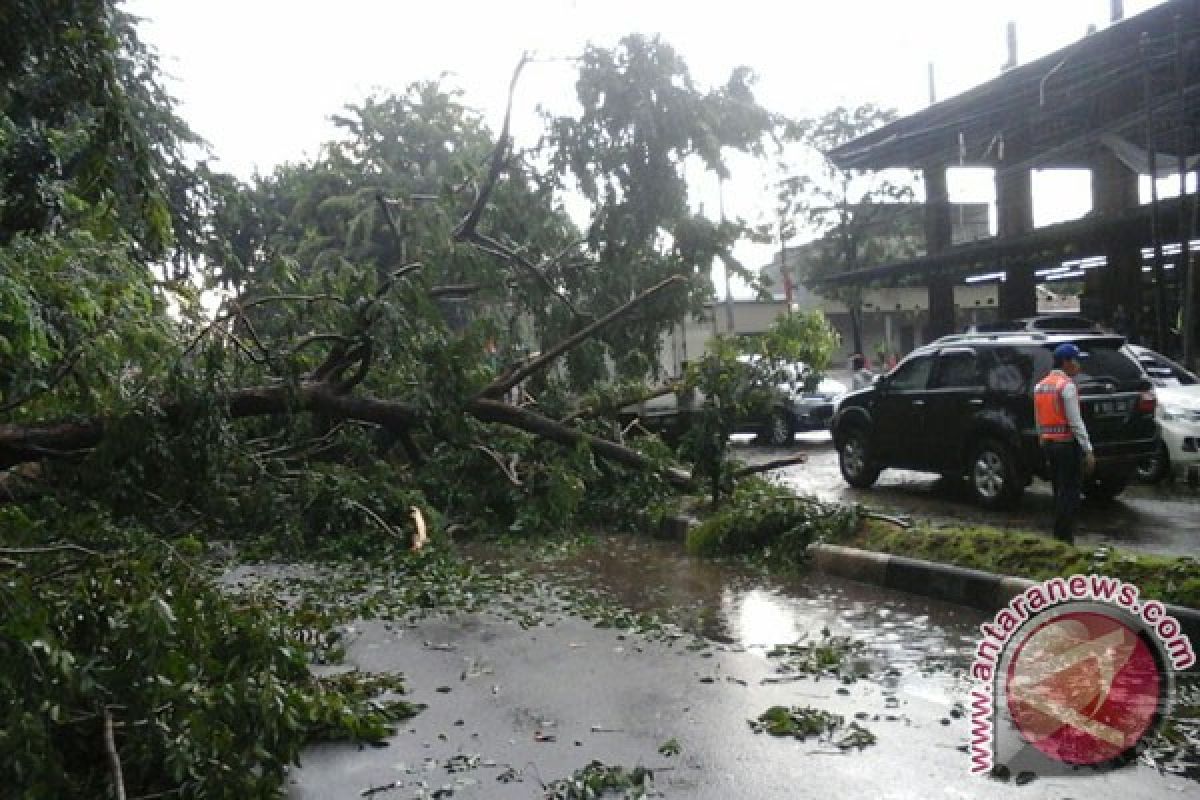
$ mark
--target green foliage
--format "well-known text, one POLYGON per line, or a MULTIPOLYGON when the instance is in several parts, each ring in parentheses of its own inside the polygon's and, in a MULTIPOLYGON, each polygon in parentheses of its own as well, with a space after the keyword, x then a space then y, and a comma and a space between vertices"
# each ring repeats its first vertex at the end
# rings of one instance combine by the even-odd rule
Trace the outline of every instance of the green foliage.
POLYGON ((862 749, 877 742, 875 735, 857 722, 850 722, 847 727, 844 717, 812 707, 794 707, 772 706, 755 720, 748 721, 751 729, 758 733, 765 732, 773 736, 794 738, 802 741, 810 737, 824 740, 841 750, 862 749))
POLYGON ((594 800, 605 797, 620 798, 624 800, 640 800, 647 797, 653 788, 653 772, 643 767, 628 768, 616 765, 606 765, 599 761, 593 761, 584 768, 576 771, 570 778, 553 781, 545 786, 544 800, 594 800))
POLYGON ((717 336, 711 339, 703 356, 690 364, 684 383, 701 396, 701 406, 691 414, 688 429, 680 445, 680 453, 694 464, 697 478, 708 482, 714 509, 718 506, 721 494, 728 491, 724 478, 728 475, 725 464, 729 438, 736 428, 737 420, 751 414, 765 414, 772 402, 768 370, 758 362, 743 363, 740 358, 743 354, 738 340, 728 336, 717 336))
POLYGON ((874 519, 864 519, 861 524, 841 533, 840 542, 865 549, 1039 580, 1060 576, 1095 573, 1117 578, 1140 587, 1141 595, 1194 608, 1200 608, 1200 564, 1193 558, 1140 554, 1113 548, 1091 549, 1068 544, 1034 533, 982 526, 937 528, 922 526, 906 530, 874 519))
POLYGON ((153 291, 149 273, 133 259, 128 245, 101 241, 91 233, 77 230, 58 235, 20 234, 0 248, 0 408, 10 406, 21 416, 94 412, 101 409, 126 408, 139 401, 162 379, 164 359, 174 346, 172 329, 163 313, 163 302, 153 291), (87 380, 66 380, 69 372, 87 374, 87 380))
POLYGON ((700 394, 701 404, 690 416, 690 427, 681 444, 681 453, 696 466, 696 476, 709 482, 714 509, 718 507, 721 493, 728 491, 730 470, 725 465, 730 435, 737 429, 739 420, 766 417, 774 405, 782 401, 777 391, 779 369, 798 363, 804 363, 809 370, 802 376, 806 384, 801 389, 814 389, 837 347, 837 335, 819 310, 805 314, 789 314, 776 319, 765 334, 746 340, 725 335, 712 338, 704 355, 690 364, 684 385, 700 394))
POLYGON ((774 660, 776 674, 791 676, 810 676, 818 679, 823 676, 839 677, 845 682, 852 682, 857 676, 851 672, 850 658, 864 651, 864 644, 847 636, 835 636, 827 629, 823 629, 820 639, 776 646, 767 652, 767 657, 774 660))
POLYGON ((682 747, 676 738, 673 737, 663 742, 658 748, 656 752, 665 757, 671 757, 679 755, 682 751, 682 747))
MULTIPOLYGON (((287 765, 296 761, 302 746, 318 735, 376 741, 389 733, 389 723, 414 713, 408 704, 373 704, 376 691, 395 682, 364 679, 327 684, 310 676, 305 650, 274 615, 254 606, 236 605, 182 550, 195 550, 196 543, 183 540, 174 547, 141 533, 115 529, 102 518, 73 518, 75 540, 99 542, 93 552, 69 548, 38 550, 0 549, 0 606, 6 610, 0 621, 0 754, 18 798, 107 796, 112 780, 104 746, 105 713, 110 715, 128 797, 177 792, 183 797, 236 798, 280 797, 287 765), (125 546, 119 553, 110 549, 115 541, 125 546)), ((4 541, 24 539, 19 512, 7 511, 0 523, 4 541)))
POLYGON ((603 349, 594 349, 592 367, 607 354, 623 376, 640 377, 655 360, 626 359, 629 353, 656 354, 661 334, 688 312, 699 312, 711 295, 711 264, 716 257, 726 260, 736 272, 748 278, 730 254, 734 243, 750 231, 738 221, 715 223, 690 210, 683 163, 690 158, 721 178, 728 174, 724 159, 728 151, 765 155, 768 143, 785 121, 759 105, 752 93, 753 75, 746 69, 735 70, 725 85, 705 91, 697 87, 679 53, 660 39, 631 34, 611 49, 592 45, 582 54, 576 88, 581 114, 548 118, 542 150, 548 155, 553 172, 547 178, 558 188, 577 189, 593 204, 584 240, 594 269, 563 274, 566 287, 589 309, 614 308, 636 293, 674 274, 689 277, 689 292, 662 295, 631 320, 602 334, 603 349))
POLYGON ((171 255, 180 271, 205 249, 207 233, 201 219, 208 201, 207 169, 191 167, 184 151, 201 142, 174 112, 174 101, 163 87, 156 55, 138 39, 135 18, 121 9, 119 0, 97 0, 48 4, 34 0, 8 0, 0 10, 0 190, 0 247, 19 234, 38 234, 76 225, 81 212, 102 207, 109 232, 119 231, 132 242, 139 261, 146 264, 171 255))
POLYGON ((749 351, 770 366, 775 367, 785 364, 803 363, 808 368, 806 389, 814 389, 829 366, 839 343, 837 333, 819 309, 809 312, 788 314, 777 317, 763 335, 754 339, 749 351))
MULTIPOLYGON (((458 448, 444 442, 435 448, 430 466, 422 475, 422 486, 435 504, 487 534, 511 533, 538 534, 562 532, 575 523, 588 489, 588 480, 600 476, 599 468, 587 447, 569 450, 548 446, 535 437, 516 431, 491 431, 484 437, 481 429, 481 439, 488 444, 458 448)), ((483 427, 471 422, 471 427, 483 427)))
POLYGON ((801 563, 805 559, 807 546, 823 539, 840 535, 855 524, 852 512, 840 507, 828 506, 811 499, 797 497, 786 490, 758 479, 741 482, 733 493, 727 507, 711 516, 689 532, 687 546, 689 552, 700 555, 757 555, 789 565, 801 563))
MULTIPOLYGON (((877 174, 843 169, 826 156, 829 152, 894 120, 896 112, 867 103, 855 108, 838 107, 819 117, 799 123, 792 132, 809 169, 786 177, 779 182, 778 213, 784 224, 782 239, 790 239, 799 228, 819 238, 800 249, 800 270, 803 281, 810 283, 820 278, 915 256, 924 240, 923 231, 911 225, 914 177, 896 179, 885 172, 877 174)), ((848 306, 853 324, 854 350, 863 351, 861 324, 862 286, 858 285, 826 286, 822 289, 848 306)))

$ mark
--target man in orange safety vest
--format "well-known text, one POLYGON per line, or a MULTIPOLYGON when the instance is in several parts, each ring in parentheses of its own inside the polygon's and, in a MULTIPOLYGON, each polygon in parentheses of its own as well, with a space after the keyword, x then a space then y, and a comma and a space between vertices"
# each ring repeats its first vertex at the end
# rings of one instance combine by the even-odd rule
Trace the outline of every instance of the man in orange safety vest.
POLYGON ((1073 379, 1081 370, 1079 360, 1085 356, 1075 344, 1063 343, 1054 350, 1054 368, 1034 389, 1035 414, 1040 442, 1049 463, 1054 489, 1054 536, 1066 542, 1073 543, 1074 517, 1079 508, 1083 479, 1094 470, 1095 462, 1093 448, 1081 414, 1078 389, 1073 379))

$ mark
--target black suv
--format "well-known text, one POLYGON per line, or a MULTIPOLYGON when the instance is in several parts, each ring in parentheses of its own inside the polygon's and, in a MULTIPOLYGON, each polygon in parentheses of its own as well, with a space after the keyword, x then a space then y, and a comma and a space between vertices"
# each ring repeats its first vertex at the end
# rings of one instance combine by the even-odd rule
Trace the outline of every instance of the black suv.
POLYGON ((1059 343, 1072 342, 1088 355, 1077 378, 1083 417, 1096 453, 1096 470, 1084 489, 1090 497, 1112 498, 1124 490, 1140 460, 1154 453, 1156 445, 1155 396, 1149 379, 1120 336, 1086 333, 1012 333, 951 335, 913 352, 873 386, 844 396, 831 425, 844 479, 855 487, 872 486, 883 468, 894 467, 934 472, 955 478, 965 477, 975 500, 989 508, 1015 504, 1034 475, 1048 478, 1047 466, 1038 442, 1032 397, 1033 387, 1052 369, 1052 352, 1059 343))

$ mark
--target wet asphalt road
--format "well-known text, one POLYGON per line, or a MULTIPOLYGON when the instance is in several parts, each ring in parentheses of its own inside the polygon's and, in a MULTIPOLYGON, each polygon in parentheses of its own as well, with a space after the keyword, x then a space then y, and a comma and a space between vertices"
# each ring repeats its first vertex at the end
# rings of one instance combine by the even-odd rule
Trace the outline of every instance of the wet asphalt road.
MULTIPOLYGON (((406 623, 358 622, 347 640, 347 666, 369 671, 404 672, 411 699, 429 704, 381 749, 328 743, 307 749, 290 782, 290 800, 364 797, 470 800, 534 800, 547 797, 541 786, 594 760, 655 769, 657 797, 711 800, 791 800, 795 798, 1081 798, 1105 800, 1194 796, 1196 784, 1140 765, 1100 776, 1039 778, 1026 787, 967 775, 968 758, 960 749, 969 737, 969 719, 954 713, 971 686, 964 672, 978 636, 979 612, 820 575, 776 578, 685 556, 675 544, 609 536, 556 564, 526 565, 551 584, 593 588, 638 612, 689 609, 708 636, 665 639, 596 626, 570 613, 550 613, 532 626, 495 613, 448 613, 406 623), (746 722, 772 705, 811 706, 863 721, 879 741, 861 752, 840 752, 823 742, 780 739, 752 733, 746 722), (789 675, 767 653, 772 644, 817 639, 824 628, 862 643, 854 668, 862 677, 851 682, 789 675), (682 752, 674 757, 659 752, 660 745, 674 738, 682 752)), ((518 604, 537 605, 537 592, 515 599, 518 604)))
MULTIPOLYGON (((840 503, 858 503, 883 512, 912 516, 938 524, 982 524, 1048 532, 1052 514, 1052 496, 1049 484, 1036 480, 1026 492, 1019 507, 1011 511, 991 512, 978 508, 962 490, 934 475, 901 470, 885 470, 876 485, 869 489, 856 489, 847 485, 840 475, 837 454, 827 431, 797 434, 792 448, 767 448, 755 446, 742 436, 734 445, 733 456, 750 464, 760 463, 797 453, 806 453, 808 463, 768 473, 797 492, 840 503)), ((1085 502, 1079 520, 1076 543, 1085 546, 1111 545, 1149 553, 1200 556, 1200 488, 1177 482, 1158 486, 1134 485, 1112 502, 1085 502)))

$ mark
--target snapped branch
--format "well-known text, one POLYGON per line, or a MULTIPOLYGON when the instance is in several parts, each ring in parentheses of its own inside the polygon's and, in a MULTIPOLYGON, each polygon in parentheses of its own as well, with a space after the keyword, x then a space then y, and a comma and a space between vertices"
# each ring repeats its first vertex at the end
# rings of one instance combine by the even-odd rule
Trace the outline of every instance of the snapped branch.
POLYGON ((666 279, 644 291, 632 300, 601 318, 592 322, 579 331, 517 369, 498 378, 483 391, 482 397, 497 397, 503 394, 530 376, 546 368, 562 355, 593 336, 596 332, 627 315, 633 310, 667 288, 686 282, 685 276, 676 275, 666 279))

